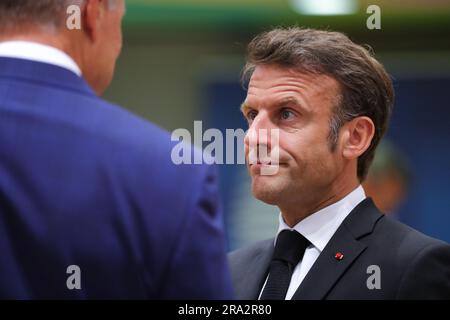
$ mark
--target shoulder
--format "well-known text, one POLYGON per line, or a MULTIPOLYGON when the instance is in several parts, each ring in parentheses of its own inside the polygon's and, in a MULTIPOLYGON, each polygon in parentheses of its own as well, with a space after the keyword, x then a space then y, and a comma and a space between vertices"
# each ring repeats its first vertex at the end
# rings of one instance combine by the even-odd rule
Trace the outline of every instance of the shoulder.
POLYGON ((378 222, 374 230, 374 235, 369 246, 373 254, 375 246, 377 254, 373 257, 382 257, 389 260, 388 265, 392 268, 391 272, 395 272, 398 276, 398 284, 396 297, 402 299, 437 299, 445 297, 450 298, 450 245, 444 242, 426 235, 414 229, 388 217, 385 217, 378 222))
MULTIPOLYGON (((91 108, 83 108, 85 113, 78 118, 76 125, 85 136, 85 141, 93 143, 99 147, 97 151, 102 152, 106 152, 114 157, 109 157, 108 161, 116 161, 127 165, 127 170, 132 170, 137 166, 142 170, 147 167, 153 169, 155 174, 168 170, 175 173, 183 173, 190 176, 201 171, 204 174, 209 171, 208 166, 200 165, 178 165, 173 158, 175 147, 180 143, 179 140, 166 130, 140 116, 133 113, 118 105, 110 103, 98 98, 92 98, 91 104, 91 108), (135 166, 129 166, 132 162, 135 166)), ((182 151, 190 152, 191 158, 202 152, 191 145, 186 143, 189 147, 182 151)))
POLYGON ((392 265, 399 269, 405 269, 416 257, 430 249, 437 248, 448 249, 450 246, 444 242, 426 235, 388 216, 384 216, 376 222, 371 235, 360 240, 369 246, 369 252, 381 258, 386 257, 392 265))
POLYGON ((375 235, 384 238, 384 242, 390 242, 392 246, 397 248, 401 252, 406 252, 414 255, 416 254, 425 248, 440 247, 449 247, 448 244, 440 240, 430 237, 404 224, 389 217, 385 217, 380 219, 375 228, 375 235))
POLYGON ((410 232, 406 239, 403 247, 409 246, 408 263, 403 273, 397 295, 399 299, 450 299, 450 245, 444 242, 423 235, 417 232, 410 232))
POLYGON ((151 147, 154 152, 159 151, 155 147, 167 148, 171 147, 171 136, 168 131, 118 105, 110 103, 104 100, 94 97, 92 102, 96 106, 87 111, 89 116, 92 120, 87 123, 88 128, 94 133, 110 138, 114 141, 130 147, 147 149, 151 147))
MULTIPOLYGON (((216 173, 212 166, 176 164, 172 158, 173 150, 179 142, 173 140, 169 132, 145 119, 119 106, 95 97, 82 97, 87 101, 77 101, 71 110, 77 113, 71 119, 67 117, 62 120, 65 121, 64 129, 58 132, 66 135, 77 150, 76 154, 88 154, 87 165, 94 166, 106 177, 125 190, 129 190, 136 197, 159 203, 163 200, 170 207, 187 207, 206 192, 215 193, 216 173), (169 200, 176 197, 176 202, 169 200)), ((190 153, 202 153, 198 149, 191 147, 190 153)))

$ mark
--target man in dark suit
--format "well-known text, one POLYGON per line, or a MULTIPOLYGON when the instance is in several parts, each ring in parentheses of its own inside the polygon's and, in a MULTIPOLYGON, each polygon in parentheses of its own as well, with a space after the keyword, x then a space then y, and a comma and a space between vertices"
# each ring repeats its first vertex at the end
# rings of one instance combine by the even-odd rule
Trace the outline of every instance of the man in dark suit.
POLYGON ((280 208, 279 229, 276 238, 263 241, 230 254, 232 277, 237 297, 241 299, 411 299, 419 298, 450 299, 450 245, 428 237, 381 214, 370 198, 367 198, 360 184, 365 178, 376 148, 387 127, 394 99, 392 83, 383 66, 364 48, 355 44, 341 33, 307 29, 291 28, 274 30, 259 35, 249 45, 248 61, 244 74, 250 78, 247 97, 241 108, 250 126, 245 142, 248 167, 252 180, 252 191, 256 198, 280 208))
POLYGON ((122 46, 121 22, 125 9, 124 0, 21 0, 0 0, 0 298, 15 299, 90 299, 97 298, 130 299, 224 299, 230 297, 231 292, 215 173, 207 166, 175 166, 171 159, 172 143, 169 133, 118 107, 98 98, 111 81, 115 63, 122 46), (79 5, 81 16, 80 29, 66 28, 66 10, 70 4, 79 5))

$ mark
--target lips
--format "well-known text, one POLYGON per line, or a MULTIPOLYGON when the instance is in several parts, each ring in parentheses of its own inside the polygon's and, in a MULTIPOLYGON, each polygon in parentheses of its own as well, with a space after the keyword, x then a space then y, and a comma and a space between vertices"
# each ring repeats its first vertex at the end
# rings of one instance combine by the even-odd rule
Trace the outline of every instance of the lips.
POLYGON ((282 164, 274 165, 268 164, 256 163, 254 164, 250 164, 248 167, 249 172, 252 177, 259 176, 266 176, 270 177, 271 176, 275 176, 279 171, 281 167, 287 166, 286 164, 282 164))
POLYGON ((274 163, 273 159, 269 156, 263 158, 261 157, 257 158, 248 156, 246 160, 247 160, 247 163, 251 165, 253 164, 264 165, 275 165, 279 164, 280 161, 278 159, 277 163, 274 163))
POLYGON ((279 161, 276 163, 269 158, 257 159, 252 162, 251 163, 247 157, 246 162, 249 166, 254 165, 272 165, 285 166, 287 165, 287 161, 279 161))
POLYGON ((257 166, 261 167, 262 166, 274 166, 285 167, 288 165, 285 163, 272 164, 270 163, 262 163, 258 161, 257 163, 249 164, 250 168, 252 166, 257 166))
POLYGON ((264 159, 259 159, 257 160, 257 164, 263 164, 268 165, 272 164, 272 160, 271 162, 272 159, 268 158, 264 159))
POLYGON ((285 158, 277 152, 276 155, 277 155, 275 159, 272 158, 270 154, 268 156, 267 154, 258 157, 257 154, 256 149, 250 149, 246 156, 246 163, 250 166, 254 165, 279 166, 287 166, 288 160, 288 158, 285 158), (278 160, 279 161, 274 161, 274 160, 278 160))

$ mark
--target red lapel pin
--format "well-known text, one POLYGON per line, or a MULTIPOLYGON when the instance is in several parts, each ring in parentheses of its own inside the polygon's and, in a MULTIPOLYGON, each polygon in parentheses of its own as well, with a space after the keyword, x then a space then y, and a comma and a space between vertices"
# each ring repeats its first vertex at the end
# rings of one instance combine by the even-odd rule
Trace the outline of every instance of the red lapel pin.
POLYGON ((341 252, 337 252, 335 255, 335 259, 339 261, 341 261, 344 257, 344 256, 341 252))

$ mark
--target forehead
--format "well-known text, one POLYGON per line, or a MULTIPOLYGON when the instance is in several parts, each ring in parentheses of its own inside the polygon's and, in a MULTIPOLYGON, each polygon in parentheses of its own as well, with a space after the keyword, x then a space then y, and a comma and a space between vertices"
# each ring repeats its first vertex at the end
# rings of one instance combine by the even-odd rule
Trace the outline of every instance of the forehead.
POLYGON ((339 95, 339 85, 337 81, 329 76, 302 72, 289 68, 270 65, 263 65, 255 68, 249 83, 245 104, 256 104, 260 105, 269 104, 284 99, 292 97, 301 102, 304 107, 311 108, 314 102, 327 101, 333 101, 339 95))

